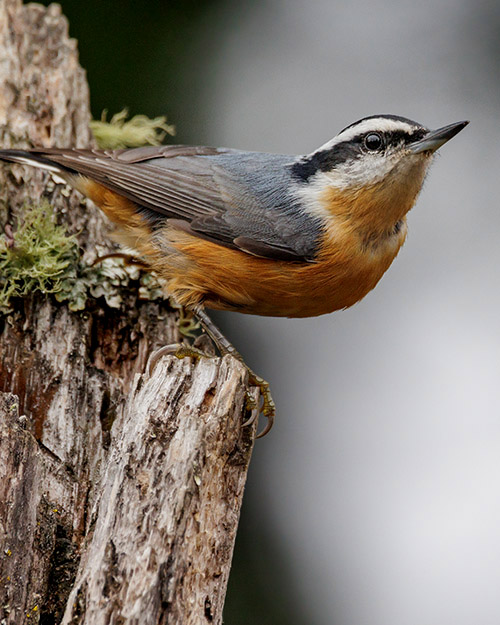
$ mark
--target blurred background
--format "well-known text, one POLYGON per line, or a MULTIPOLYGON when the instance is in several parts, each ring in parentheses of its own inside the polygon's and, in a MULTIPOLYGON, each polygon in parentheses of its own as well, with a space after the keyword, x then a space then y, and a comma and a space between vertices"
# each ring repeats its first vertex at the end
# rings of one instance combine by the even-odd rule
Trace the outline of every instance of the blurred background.
POLYGON ((266 319, 233 314, 217 315, 217 320, 254 369, 270 382, 279 412, 273 432, 255 445, 225 613, 227 625, 445 625, 500 624, 500 324, 499 320, 500 208, 494 190, 500 167, 499 133, 500 91, 500 4, 483 0, 307 0, 153 0, 145 1, 61 0, 73 36, 78 38, 82 65, 87 69, 95 118, 106 108, 113 114, 128 105, 131 114, 165 115, 178 128, 175 142, 215 145, 274 152, 306 153, 321 145, 354 120, 375 113, 396 113, 434 127, 469 118, 471 125, 441 150, 410 220, 408 242, 376 290, 351 310, 309 320, 266 319))

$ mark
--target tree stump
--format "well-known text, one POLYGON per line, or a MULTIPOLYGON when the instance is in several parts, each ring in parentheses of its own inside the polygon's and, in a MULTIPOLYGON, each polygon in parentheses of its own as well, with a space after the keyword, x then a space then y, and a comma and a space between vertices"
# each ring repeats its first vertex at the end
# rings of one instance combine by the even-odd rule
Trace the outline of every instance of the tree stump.
MULTIPOLYGON (((119 309, 110 309, 101 298, 91 301, 83 312, 73 312, 49 296, 34 293, 19 301, 12 314, 0 317, 0 623, 16 625, 23 623, 149 624, 164 623, 184 625, 220 622, 246 475, 253 444, 254 427, 244 427, 247 371, 231 357, 179 360, 173 356, 162 358, 149 376, 144 372, 149 354, 158 346, 179 341, 176 312, 165 305, 140 300, 130 291, 119 309)), ((88 147, 94 143, 89 128, 89 97, 85 74, 78 63, 76 42, 68 38, 68 25, 58 6, 22 5, 20 0, 0 0, 0 143, 1 147, 58 146, 88 147)), ((112 249, 104 216, 86 200, 49 183, 45 173, 20 166, 0 166, 0 228, 16 228, 25 203, 47 198, 69 230, 76 233, 85 258, 93 257, 96 244, 112 249)))

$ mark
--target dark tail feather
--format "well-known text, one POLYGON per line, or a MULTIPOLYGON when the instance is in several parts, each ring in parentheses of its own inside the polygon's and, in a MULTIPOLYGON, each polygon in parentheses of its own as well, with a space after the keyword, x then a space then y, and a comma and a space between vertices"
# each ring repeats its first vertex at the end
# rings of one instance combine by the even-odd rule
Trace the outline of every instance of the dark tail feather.
POLYGON ((36 167, 61 175, 65 173, 69 173, 71 170, 60 165, 53 161, 42 153, 35 151, 11 149, 0 149, 0 160, 7 162, 17 163, 36 167))

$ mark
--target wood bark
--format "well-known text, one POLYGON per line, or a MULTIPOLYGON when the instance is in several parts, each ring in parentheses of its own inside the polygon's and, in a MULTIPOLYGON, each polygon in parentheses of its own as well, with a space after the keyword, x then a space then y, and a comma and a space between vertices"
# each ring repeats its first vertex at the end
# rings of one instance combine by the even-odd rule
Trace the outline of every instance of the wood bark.
MULTIPOLYGON (((174 311, 153 302, 141 302, 130 292, 122 309, 109 309, 102 300, 94 300, 83 313, 73 313, 50 297, 34 294, 19 302, 11 316, 0 318, 0 620, 1 624, 42 623, 199 624, 220 622, 244 486, 253 443, 254 427, 243 427, 247 371, 231 357, 179 360, 172 356, 161 359, 150 375, 144 373, 148 356, 154 348, 180 340, 174 311)), ((68 38, 68 26, 58 6, 22 5, 20 0, 0 0, 0 146, 92 146, 87 82, 77 58, 76 42, 68 38)), ((108 226, 98 210, 79 196, 49 184, 45 173, 20 166, 1 166, 0 171, 0 227, 17 224, 25 202, 47 197, 71 232, 76 232, 87 257, 93 256, 96 243, 109 246, 108 226)))

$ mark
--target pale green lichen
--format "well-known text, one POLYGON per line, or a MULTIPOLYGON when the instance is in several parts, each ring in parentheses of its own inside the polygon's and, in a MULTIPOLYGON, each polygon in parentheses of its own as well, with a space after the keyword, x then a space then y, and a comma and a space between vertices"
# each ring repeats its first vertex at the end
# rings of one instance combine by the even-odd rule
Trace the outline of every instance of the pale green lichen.
POLYGON ((132 281, 138 279, 136 268, 124 266, 121 259, 108 258, 101 263, 90 265, 84 264, 80 258, 63 282, 62 287, 54 296, 60 302, 67 302, 69 309, 75 311, 83 310, 86 306, 89 297, 96 298, 103 297, 107 305, 111 308, 120 308, 123 302, 124 289, 130 287, 132 281))
POLYGON ((5 312, 10 310, 10 299, 17 297, 21 297, 36 291, 57 294, 63 289, 63 282, 72 270, 79 256, 77 243, 75 237, 68 236, 64 228, 56 224, 51 207, 46 201, 37 206, 26 207, 17 231, 10 239, 6 234, 0 237, 0 311, 5 312))
POLYGON ((144 115, 136 115, 127 120, 129 112, 125 109, 113 116, 108 123, 107 118, 107 111, 103 111, 100 120, 91 120, 90 125, 93 133, 100 148, 105 149, 112 149, 143 146, 148 145, 160 145, 167 134, 175 135, 175 126, 166 123, 166 116, 160 116, 151 119, 144 115))

